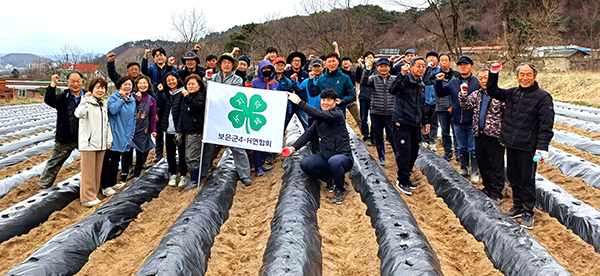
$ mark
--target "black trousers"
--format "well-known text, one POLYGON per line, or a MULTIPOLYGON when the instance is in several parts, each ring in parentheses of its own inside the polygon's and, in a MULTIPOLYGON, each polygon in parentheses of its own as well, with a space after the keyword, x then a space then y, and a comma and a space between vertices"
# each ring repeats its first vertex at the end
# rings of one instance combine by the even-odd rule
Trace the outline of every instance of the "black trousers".
POLYGON ((156 131, 157 135, 155 138, 155 142, 156 147, 155 148, 155 152, 159 152, 162 154, 165 141, 165 132, 161 130, 160 126, 161 124, 161 120, 159 119, 157 119, 156 124, 156 131))
POLYGON ((419 147, 419 143, 421 140, 421 135, 420 128, 416 126, 410 126, 402 123, 399 127, 396 123, 394 126, 393 140, 396 147, 396 162, 398 169, 398 180, 402 185, 406 185, 410 184, 410 174, 418 155, 419 147))
POLYGON ((129 174, 133 160, 133 153, 134 149, 132 147, 129 151, 125 152, 122 153, 121 160, 121 174, 126 176, 127 175, 129 174))
POLYGON ((477 162, 483 182, 484 188, 490 196, 496 197, 501 199, 505 181, 504 166, 504 156, 505 148, 499 143, 497 138, 488 136, 481 132, 475 139, 475 149, 477 162))
POLYGON ((375 142, 375 144, 379 146, 379 145, 384 143, 384 131, 385 129, 386 139, 393 145, 393 128, 392 115, 381 115, 371 114, 371 137, 375 142))
POLYGON ((185 157, 185 135, 182 136, 182 144, 179 148, 175 145, 174 140, 175 134, 169 134, 165 133, 165 143, 167 158, 168 165, 170 174, 177 174, 178 169, 176 158, 176 154, 178 154, 179 162, 179 173, 182 175, 187 175, 188 171, 187 165, 185 157))
POLYGON ((122 153, 114 151, 108 150, 104 154, 103 165, 101 175, 101 179, 100 183, 103 190, 104 189, 115 186, 116 185, 118 170, 119 162, 121 161, 121 157, 122 153))
POLYGON ((533 161, 534 151, 524 151, 508 148, 507 149, 507 176, 512 186, 514 207, 520 208, 525 211, 533 213, 533 209, 536 203, 535 190, 535 173, 538 165, 533 161))

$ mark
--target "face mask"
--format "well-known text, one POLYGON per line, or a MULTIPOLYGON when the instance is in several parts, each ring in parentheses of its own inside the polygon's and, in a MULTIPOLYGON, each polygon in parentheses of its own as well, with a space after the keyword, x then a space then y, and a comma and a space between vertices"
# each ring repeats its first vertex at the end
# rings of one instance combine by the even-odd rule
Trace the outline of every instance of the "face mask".
POLYGON ((274 71, 269 70, 267 71, 263 71, 262 73, 265 78, 270 78, 272 76, 273 72, 274 71))

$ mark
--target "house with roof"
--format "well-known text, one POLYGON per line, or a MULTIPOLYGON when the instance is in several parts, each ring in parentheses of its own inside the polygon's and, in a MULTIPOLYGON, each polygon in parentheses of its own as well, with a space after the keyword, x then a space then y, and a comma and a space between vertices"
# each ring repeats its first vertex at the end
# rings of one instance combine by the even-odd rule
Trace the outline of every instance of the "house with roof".
MULTIPOLYGON (((46 89, 51 82, 50 80, 21 79, 0 79, 0 98, 7 102, 12 99, 21 98, 27 98, 41 100, 43 99, 46 89)), ((66 90, 68 87, 67 83, 63 81, 59 81, 57 84, 58 91, 66 90)))
POLYGON ((89 80, 97 76, 106 78, 104 72, 100 70, 100 65, 92 64, 65 64, 58 69, 62 76, 62 78, 66 78, 68 74, 73 71, 77 71, 81 72, 84 76, 84 80, 89 80))
POLYGON ((525 55, 540 60, 544 63, 543 70, 564 71, 575 69, 589 69, 598 66, 597 53, 598 50, 582 47, 575 45, 565 45, 563 46, 553 46, 531 47, 527 48, 525 55))

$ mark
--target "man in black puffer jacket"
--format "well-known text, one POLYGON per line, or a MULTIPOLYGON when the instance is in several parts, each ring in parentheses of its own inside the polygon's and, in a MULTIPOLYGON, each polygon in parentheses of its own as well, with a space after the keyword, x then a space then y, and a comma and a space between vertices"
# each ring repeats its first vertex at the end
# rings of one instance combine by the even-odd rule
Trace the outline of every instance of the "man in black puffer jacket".
POLYGON ((412 194, 411 189, 416 189, 418 185, 411 182, 410 175, 418 154, 421 137, 421 132, 425 134, 429 133, 429 119, 424 111, 425 100, 424 96, 425 86, 421 78, 425 72, 426 66, 425 61, 423 57, 416 57, 411 60, 410 66, 407 64, 401 67, 401 72, 391 86, 389 93, 395 96, 394 109, 392 119, 394 123, 393 136, 396 149, 396 161, 398 169, 398 173, 396 185, 402 192, 408 195, 412 194))
POLYGON ((302 147, 307 143, 315 138, 320 138, 320 152, 307 157, 302 160, 301 165, 302 170, 309 175, 317 178, 327 183, 326 189, 330 191, 336 190, 331 201, 335 204, 341 204, 345 196, 344 194, 345 190, 344 185, 345 173, 349 171, 353 166, 354 160, 352 154, 344 115, 341 109, 337 106, 340 102, 335 91, 331 89, 324 89, 321 94, 321 110, 315 108, 300 99, 297 94, 289 94, 289 100, 296 104, 310 116, 316 120, 297 141, 289 148, 292 152, 302 147))
POLYGON ((59 79, 58 74, 51 77, 51 83, 48 87, 44 99, 45 103, 57 110, 57 114, 55 144, 50 158, 47 163, 41 176, 38 181, 38 185, 43 188, 48 188, 52 186, 61 167, 68 158, 73 150, 78 147, 78 133, 79 119, 74 116, 74 112, 85 92, 82 88, 83 86, 83 76, 80 72, 74 71, 67 76, 67 83, 69 88, 62 93, 56 94, 56 86, 59 79))
POLYGON ((522 217, 521 226, 528 229, 534 228, 533 209, 536 203, 535 192, 535 180, 536 164, 533 160, 534 155, 538 155, 542 161, 548 157, 548 146, 553 136, 554 111, 552 97, 548 92, 540 88, 536 82, 537 70, 535 65, 528 63, 522 63, 517 68, 517 78, 520 86, 507 89, 498 88, 498 68, 492 68, 497 71, 491 71, 487 85, 488 94, 492 97, 506 103, 505 115, 500 135, 499 142, 507 147, 507 178, 512 185, 514 205, 508 213, 513 218, 522 217))

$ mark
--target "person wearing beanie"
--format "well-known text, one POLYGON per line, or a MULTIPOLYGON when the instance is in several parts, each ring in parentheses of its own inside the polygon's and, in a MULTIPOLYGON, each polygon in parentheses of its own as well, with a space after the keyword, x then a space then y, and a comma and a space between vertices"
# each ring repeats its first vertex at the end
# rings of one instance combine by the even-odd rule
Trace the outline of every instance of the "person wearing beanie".
POLYGON ((453 129, 455 133, 457 142, 457 153, 460 157, 460 161, 461 167, 460 174, 464 176, 469 175, 469 167, 471 167, 471 181, 474 183, 479 181, 479 171, 475 154, 475 143, 472 131, 472 123, 473 111, 461 108, 458 96, 461 91, 466 91, 468 95, 480 88, 480 84, 476 77, 472 75, 473 60, 468 56, 461 56, 456 63, 460 74, 458 78, 453 79, 446 85, 443 84, 444 73, 438 73, 435 91, 439 97, 450 95, 452 100, 452 119, 453 129))
POLYGON ((236 75, 242 78, 244 84, 248 83, 247 82, 247 71, 250 65, 251 60, 247 57, 248 56, 242 55, 237 58, 238 62, 238 65, 235 71, 236 75))
MULTIPOLYGON (((109 53, 107 56, 108 61, 107 62, 107 69, 110 80, 114 83, 122 76, 116 71, 115 61, 116 59, 116 54, 114 53, 109 53)), ((126 67, 127 69, 127 75, 133 78, 133 79, 137 79, 140 75, 140 71, 141 65, 137 62, 129 62, 126 67)))
POLYGON ((361 78, 361 89, 370 88, 371 92, 371 134, 375 143, 379 160, 381 166, 385 166, 385 155, 384 130, 387 135, 387 139, 392 145, 392 149, 396 155, 396 147, 393 142, 393 127, 392 116, 394 109, 394 96, 389 93, 389 89, 394 81, 396 80, 396 76, 390 75, 389 72, 391 68, 391 61, 386 58, 380 58, 376 65, 378 74, 374 75, 372 73, 374 65, 372 60, 366 60, 365 69, 361 78))
POLYGON ((436 78, 436 74, 440 72, 440 69, 438 65, 438 53, 431 51, 426 54, 427 69, 423 77, 423 81, 425 85, 425 111, 430 121, 430 131, 428 134, 424 134, 422 138, 423 139, 422 146, 435 152, 437 149, 436 145, 437 141, 437 137, 438 121, 436 109, 436 96, 434 84, 436 78))

